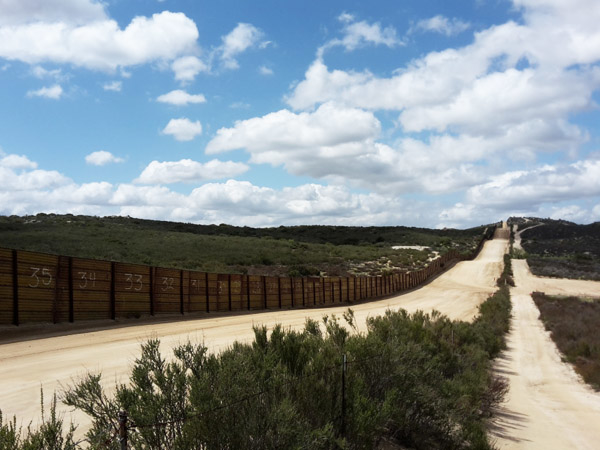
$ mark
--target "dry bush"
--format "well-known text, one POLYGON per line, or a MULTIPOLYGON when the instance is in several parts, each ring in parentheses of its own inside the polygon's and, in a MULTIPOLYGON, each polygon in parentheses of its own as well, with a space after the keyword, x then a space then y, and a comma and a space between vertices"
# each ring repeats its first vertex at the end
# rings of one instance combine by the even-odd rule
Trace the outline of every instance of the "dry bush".
POLYGON ((584 380, 596 389, 600 391, 600 333, 598 333, 598 325, 600 321, 600 301, 588 300, 575 297, 557 297, 549 296, 539 292, 533 292, 533 298, 540 311, 542 320, 546 329, 550 331, 554 341, 566 360, 574 365, 576 371, 582 376, 584 380))

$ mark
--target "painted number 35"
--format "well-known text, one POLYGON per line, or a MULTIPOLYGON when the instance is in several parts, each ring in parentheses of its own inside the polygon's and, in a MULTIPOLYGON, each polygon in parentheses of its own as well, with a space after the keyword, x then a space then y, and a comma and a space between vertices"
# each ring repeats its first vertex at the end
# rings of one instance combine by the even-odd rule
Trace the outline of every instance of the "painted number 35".
POLYGON ((32 273, 30 277, 31 279, 29 285, 30 288, 35 288, 41 285, 45 286, 49 286, 52 282, 52 275, 50 269, 47 268, 31 267, 32 273))

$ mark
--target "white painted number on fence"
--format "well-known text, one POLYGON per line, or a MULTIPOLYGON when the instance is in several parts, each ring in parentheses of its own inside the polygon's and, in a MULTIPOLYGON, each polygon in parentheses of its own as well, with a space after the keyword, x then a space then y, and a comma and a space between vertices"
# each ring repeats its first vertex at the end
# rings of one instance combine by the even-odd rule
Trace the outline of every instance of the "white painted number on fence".
POLYGON ((129 273, 125 273, 126 281, 130 284, 125 287, 125 290, 130 290, 141 291, 143 287, 143 281, 142 283, 143 276, 139 274, 129 273))
POLYGON ((163 292, 171 290, 175 289, 173 287, 174 279, 171 277, 162 277, 162 284, 161 289, 163 292))
POLYGON ((29 287, 34 288, 39 287, 40 283, 45 286, 49 286, 52 282, 52 277, 50 269, 46 268, 30 267, 32 271, 31 277, 32 279, 29 284, 29 287))
POLYGON ((89 272, 81 271, 77 273, 79 274, 81 280, 79 284, 79 289, 84 289, 88 286, 88 282, 91 282, 91 287, 95 287, 96 277, 96 273, 94 272, 89 272))

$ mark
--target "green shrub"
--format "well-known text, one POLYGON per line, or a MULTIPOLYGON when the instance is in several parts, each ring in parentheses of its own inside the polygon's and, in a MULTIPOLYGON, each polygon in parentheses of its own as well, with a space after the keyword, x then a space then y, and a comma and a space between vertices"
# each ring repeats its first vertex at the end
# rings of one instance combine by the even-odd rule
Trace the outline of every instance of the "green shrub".
MULTIPOLYGON (((505 285, 480 305, 478 318, 472 323, 453 321, 438 313, 387 311, 383 316, 368 318, 366 333, 358 333, 351 309, 340 320, 334 316, 324 317, 321 323, 308 319, 302 331, 286 330, 277 325, 270 333, 265 326, 254 327, 254 341, 250 344, 236 343, 218 355, 208 354, 206 346, 187 343, 174 348, 172 359, 161 355, 159 340, 150 340, 142 345, 140 356, 135 360, 129 382, 117 386, 113 396, 103 392, 100 374, 89 374, 64 391, 63 402, 86 413, 93 421, 86 437, 91 448, 119 449, 114 436, 119 410, 127 410, 129 417, 129 442, 133 449, 214 449, 233 448, 256 449, 376 449, 382 441, 414 449, 491 449, 486 434, 486 421, 506 393, 506 382, 491 373, 491 360, 504 348, 510 317, 509 288, 505 285), (346 371, 342 362, 345 354, 346 371)), ((56 416, 53 401, 50 418, 37 430, 28 429, 23 438, 15 420, 5 423, 0 419, 0 447, 18 450, 37 448, 63 450, 81 448, 72 438, 74 427, 64 432, 62 418, 56 416)))
POLYGON ((529 257, 528 256, 527 252, 521 249, 514 249, 514 247, 511 253, 511 257, 514 259, 526 259, 529 257))
POLYGON ((80 448, 78 443, 74 441, 73 435, 76 427, 71 424, 68 429, 64 430, 64 419, 56 414, 56 395, 54 395, 50 408, 50 417, 46 418, 43 405, 43 391, 41 391, 41 414, 42 422, 38 429, 31 429, 31 422, 25 430, 17 426, 16 416, 12 421, 4 422, 1 410, 0 411, 0 450, 73 450, 80 448))
POLYGON ((219 355, 209 355, 205 347, 188 343, 174 349, 174 359, 167 361, 160 353, 158 340, 152 340, 142 345, 142 355, 135 361, 129 385, 119 385, 114 396, 109 398, 101 389, 99 375, 90 375, 68 389, 64 397, 65 403, 85 411, 94 421, 87 438, 95 445, 106 439, 105 430, 113 426, 119 410, 126 409, 135 427, 130 439, 133 448, 159 449, 164 448, 240 448, 257 449, 274 448, 372 449, 383 439, 416 449, 447 448, 488 448, 484 422, 506 391, 505 382, 490 375, 490 360, 503 348, 510 312, 508 288, 504 287, 480 306, 480 317, 473 324, 453 321, 437 313, 387 311, 384 316, 369 318, 366 333, 349 332, 355 325, 351 310, 341 321, 334 317, 324 317, 322 324, 309 320, 302 331, 285 330, 278 325, 270 332, 264 327, 255 327, 255 341, 249 345, 237 343, 219 355), (345 374, 345 412, 342 416, 342 354, 347 356, 347 370, 345 374))

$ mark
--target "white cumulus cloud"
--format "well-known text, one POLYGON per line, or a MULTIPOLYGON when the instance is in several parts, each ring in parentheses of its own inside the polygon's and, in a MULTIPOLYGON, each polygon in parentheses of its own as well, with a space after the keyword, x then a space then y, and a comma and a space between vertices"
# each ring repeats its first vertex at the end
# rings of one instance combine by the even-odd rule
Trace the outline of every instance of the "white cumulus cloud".
POLYGON ((158 102, 165 103, 178 106, 184 106, 188 104, 196 104, 205 103, 206 99, 204 95, 200 94, 190 94, 183 90, 173 90, 166 94, 160 95, 157 99, 158 102))
POLYGON ((11 25, 17 25, 38 22, 63 22, 73 24, 79 24, 88 23, 92 21, 103 20, 107 18, 103 2, 90 0, 0 0, 0 9, 2 13, 0 16, 0 26, 11 25))
POLYGON ((103 84, 103 89, 107 91, 120 92, 122 89, 122 81, 114 81, 103 84))
POLYGON ((264 36, 263 32, 252 24, 244 23, 238 23, 236 27, 228 34, 222 37, 222 45, 219 50, 221 62, 225 68, 232 69, 237 69, 239 65, 236 57, 250 48, 259 47, 267 46, 267 42, 262 40, 264 36))
POLYGON ((217 131, 217 135, 209 142, 206 148, 208 154, 243 148, 252 153, 252 162, 270 162, 275 165, 281 163, 291 151, 310 152, 318 147, 329 147, 376 137, 380 131, 380 123, 372 113, 352 108, 341 107, 332 103, 327 103, 319 107, 316 111, 311 113, 305 112, 296 114, 287 110, 282 110, 257 118, 236 122, 234 128, 223 128, 217 131))
POLYGON ((470 28, 470 24, 459 19, 455 18, 450 19, 441 15, 437 15, 433 17, 419 21, 411 31, 420 30, 439 33, 448 36, 452 36, 463 32, 470 28))
POLYGON ((260 66, 259 68, 259 72, 261 75, 270 76, 274 74, 274 71, 270 68, 266 66, 260 66))
POLYGON ((201 163, 190 159, 185 159, 178 161, 152 161, 135 181, 136 183, 147 184, 197 183, 208 180, 213 180, 236 177, 250 169, 246 164, 230 161, 221 161, 214 159, 205 163, 201 163))
POLYGON ((556 203, 567 200, 573 200, 600 195, 600 160, 584 160, 567 165, 546 165, 533 170, 508 172, 493 178, 490 182, 470 188, 467 192, 466 197, 469 203, 491 207, 503 208, 508 206, 523 209, 536 207, 543 203, 556 203))
POLYGON ((44 87, 37 90, 27 91, 27 97, 41 97, 51 99, 58 99, 62 96, 64 91, 60 85, 57 84, 49 87, 44 87))
POLYGON ((190 141, 202 133, 202 126, 200 121, 193 122, 186 118, 180 118, 178 119, 171 119, 167 125, 162 131, 163 134, 172 135, 177 141, 190 141))
POLYGON ((365 21, 357 21, 353 15, 346 13, 342 13, 337 19, 343 24, 343 36, 329 41, 317 50, 320 58, 327 49, 338 46, 344 47, 346 51, 352 51, 358 48, 368 45, 383 45, 391 48, 397 46, 405 44, 398 38, 395 28, 390 26, 383 28, 380 23, 369 23, 365 21))
POLYGON ((16 170, 23 169, 36 169, 38 165, 36 162, 30 160, 24 155, 16 155, 14 154, 4 155, 0 149, 0 167, 16 170))
POLYGON ((210 66, 199 58, 195 56, 183 56, 173 61, 171 68, 175 74, 175 79, 179 81, 183 84, 193 81, 198 74, 203 72, 206 73, 210 72, 210 66))
POLYGON ((120 163, 124 162, 124 159, 119 157, 114 156, 113 154, 104 150, 96 151, 89 154, 84 158, 87 164, 98 166, 102 166, 113 163, 120 163))
MULTIPOLYGON (((161 60, 169 61, 186 52, 195 49, 198 31, 194 22, 183 14, 166 11, 148 17, 137 16, 122 30, 115 20, 106 18, 82 23, 78 21, 71 23, 45 15, 38 21, 23 23, 16 22, 0 25, 0 57, 10 60, 16 60, 31 64, 47 62, 62 64, 69 64, 94 70, 113 71, 119 67, 126 67, 161 60)), ((33 8, 31 1, 27 4, 33 8)))
POLYGON ((375 141, 380 136, 381 124, 372 112, 326 102, 313 112, 292 113, 286 109, 260 117, 237 122, 233 127, 220 129, 206 147, 206 153, 213 154, 242 148, 251 154, 250 162, 282 166, 291 174, 329 180, 337 184, 347 184, 396 193, 423 192, 438 193, 454 191, 480 183, 485 179, 486 171, 476 166, 475 162, 488 153, 499 150, 511 141, 505 140, 498 146, 487 145, 480 139, 466 138, 432 137, 428 143, 408 138, 400 140, 392 146, 375 141))

